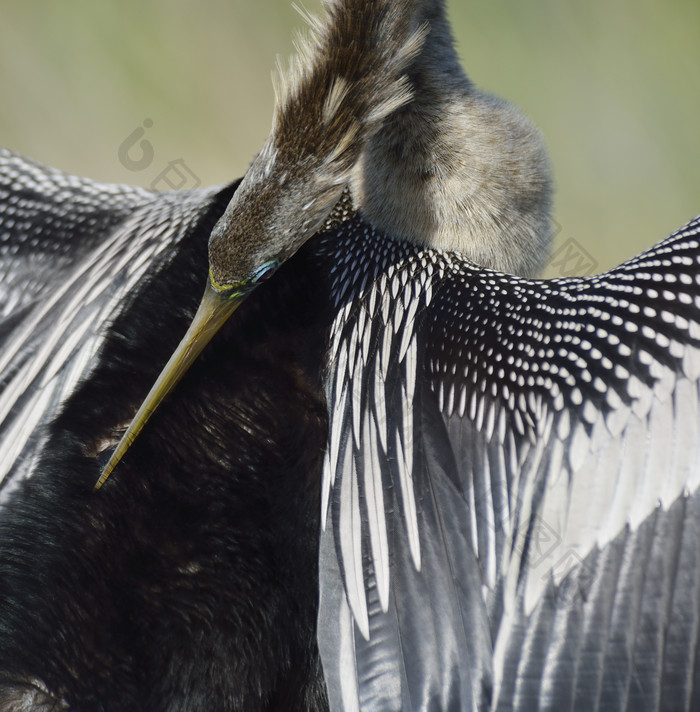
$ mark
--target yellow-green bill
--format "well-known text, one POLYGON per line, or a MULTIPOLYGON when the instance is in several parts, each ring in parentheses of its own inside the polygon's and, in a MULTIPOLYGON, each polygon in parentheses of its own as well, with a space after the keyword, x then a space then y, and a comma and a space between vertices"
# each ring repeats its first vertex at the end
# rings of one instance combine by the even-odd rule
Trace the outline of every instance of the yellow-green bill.
POLYGON ((201 303, 188 330, 148 394, 109 460, 95 486, 95 490, 99 490, 136 438, 154 411, 180 380, 208 343, 244 299, 245 293, 233 289, 218 290, 208 281, 201 303))

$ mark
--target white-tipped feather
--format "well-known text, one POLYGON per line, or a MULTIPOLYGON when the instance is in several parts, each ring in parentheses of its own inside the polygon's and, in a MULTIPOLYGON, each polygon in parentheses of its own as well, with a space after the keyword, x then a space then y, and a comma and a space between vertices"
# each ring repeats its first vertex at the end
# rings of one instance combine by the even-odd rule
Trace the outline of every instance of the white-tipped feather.
POLYGON ((363 441, 367 445, 362 449, 363 459, 361 470, 364 474, 364 489, 370 538, 370 547, 381 608, 385 613, 388 608, 390 578, 389 569, 389 552, 385 516, 383 485, 376 432, 377 428, 370 413, 365 411, 363 430, 363 441))
POLYGON ((340 498, 341 503, 339 529, 340 544, 348 601, 358 628, 365 639, 369 639, 369 624, 362 561, 361 535, 362 531, 357 474, 354 464, 351 446, 348 442, 345 452, 340 498))

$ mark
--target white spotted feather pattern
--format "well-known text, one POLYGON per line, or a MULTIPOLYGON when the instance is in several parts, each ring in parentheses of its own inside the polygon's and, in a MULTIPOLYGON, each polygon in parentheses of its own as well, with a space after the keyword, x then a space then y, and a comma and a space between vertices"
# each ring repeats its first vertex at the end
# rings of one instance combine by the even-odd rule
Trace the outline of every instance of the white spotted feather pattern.
MULTIPOLYGON (((591 277, 544 281, 528 280, 484 270, 457 255, 413 247, 386 239, 350 214, 346 204, 345 218, 327 225, 332 230, 322 249, 332 255, 331 290, 339 309, 331 333, 327 384, 331 426, 324 482, 322 553, 322 612, 324 616, 324 587, 334 589, 333 606, 345 590, 356 633, 341 642, 349 649, 335 652, 320 630, 323 663, 340 677, 352 675, 360 706, 373 699, 374 709, 441 709, 570 709, 583 681, 594 680, 586 698, 603 709, 692 709, 687 705, 667 706, 693 688, 693 667, 676 649, 644 650, 643 633, 679 596, 685 596, 684 620, 671 617, 669 624, 700 622, 700 589, 685 590, 682 577, 662 584, 662 572, 651 560, 639 559, 638 570, 611 570, 605 556, 638 561, 640 541, 653 527, 670 526, 674 535, 655 545, 667 548, 666 557, 688 556, 695 524, 687 518, 700 507, 700 427, 698 395, 700 352, 700 220, 693 221, 660 244, 608 273, 591 277), (650 654, 657 657, 660 702, 656 707, 639 692, 632 670, 650 654), (618 635, 629 637, 623 658, 630 669, 625 696, 605 685, 618 635), (642 612, 634 624, 613 614, 624 595, 642 612), (685 665, 685 688, 673 688, 670 670, 685 665), (421 656, 420 685, 407 673, 421 656), (432 641, 437 648, 432 666, 424 660, 432 641), (608 611, 608 624, 595 616, 600 607, 608 611), (593 655, 594 632, 604 649, 593 655), (352 508, 344 501, 344 492, 353 491, 352 508), (575 667, 562 677, 566 660, 575 667)), ((696 637, 681 650, 695 649, 696 637)))

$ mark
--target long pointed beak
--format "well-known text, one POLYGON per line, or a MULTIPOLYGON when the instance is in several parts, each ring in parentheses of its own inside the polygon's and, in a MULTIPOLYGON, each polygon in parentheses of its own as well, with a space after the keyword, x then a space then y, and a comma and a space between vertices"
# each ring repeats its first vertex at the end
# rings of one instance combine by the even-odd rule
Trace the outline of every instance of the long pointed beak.
POLYGON ((208 343, 247 296, 247 291, 229 290, 216 290, 208 279, 201 303, 188 330, 148 394, 109 460, 94 488, 99 490, 136 438, 150 417, 159 405, 175 386, 197 358, 208 343))

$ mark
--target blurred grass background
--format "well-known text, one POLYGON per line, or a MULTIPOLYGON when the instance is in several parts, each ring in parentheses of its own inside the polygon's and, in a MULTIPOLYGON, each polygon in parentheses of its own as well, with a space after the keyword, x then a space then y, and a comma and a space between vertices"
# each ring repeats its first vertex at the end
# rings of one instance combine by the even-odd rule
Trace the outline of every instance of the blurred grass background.
MULTIPOLYGON (((211 0, 199 5, 183 0, 62 0, 0 0, 0 144, 63 170, 101 180, 149 185, 170 160, 181 158, 204 185, 239 177, 269 131, 273 99, 270 75, 277 54, 286 59, 293 51, 291 29, 304 26, 288 0, 211 0), (119 147, 147 118, 154 123, 143 132, 155 152, 151 165, 140 171, 127 170, 118 159, 119 147)), ((548 0, 451 0, 449 7, 463 63, 476 85, 516 102, 541 127, 551 151, 556 189, 554 214, 559 227, 557 246, 572 240, 586 250, 600 270, 608 268, 662 238, 700 212, 700 3, 696 0, 593 0, 583 3, 548 0)), ((303 0, 306 8, 317 12, 320 0, 303 0)))

